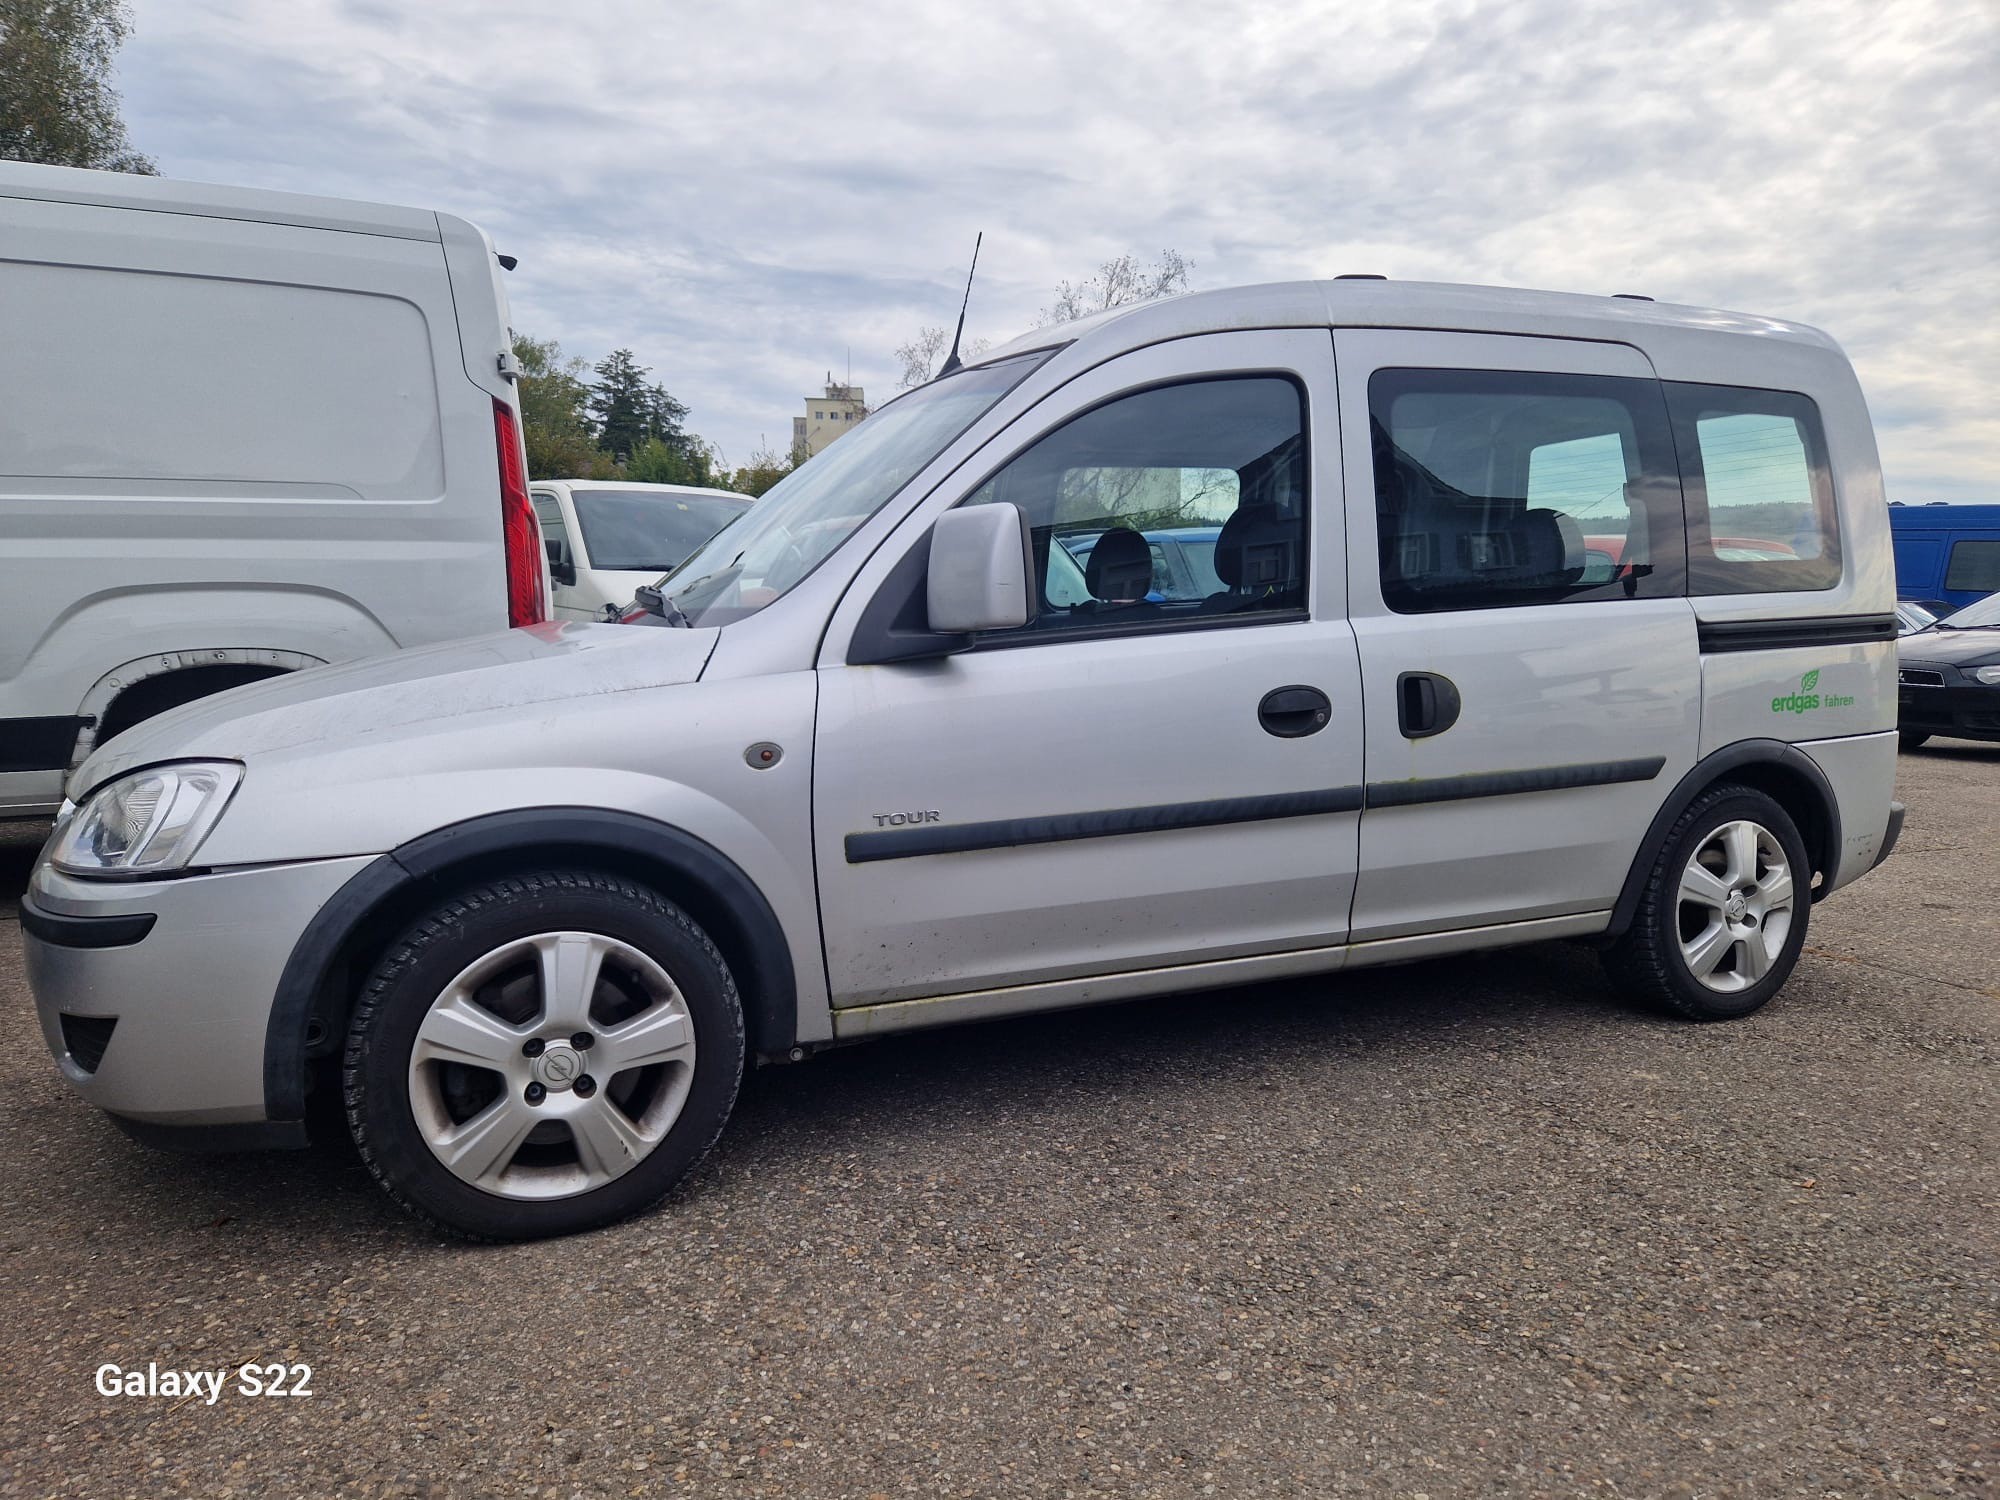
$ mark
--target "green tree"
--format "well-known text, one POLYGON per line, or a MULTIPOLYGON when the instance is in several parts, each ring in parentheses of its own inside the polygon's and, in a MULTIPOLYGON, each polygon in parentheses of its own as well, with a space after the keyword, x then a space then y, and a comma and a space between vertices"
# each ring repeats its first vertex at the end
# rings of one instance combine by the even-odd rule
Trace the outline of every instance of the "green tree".
POLYGON ((621 463, 627 461, 645 439, 652 436, 676 447, 698 442, 681 427, 689 409, 657 384, 646 381, 650 369, 638 365, 630 349, 618 349, 596 366, 597 381, 590 388, 589 411, 595 423, 598 445, 621 463))
POLYGON ((623 477, 635 482, 720 487, 721 474, 717 467, 717 458, 712 449, 691 435, 682 434, 678 442, 651 435, 644 437, 633 451, 623 471, 623 477))
POLYGON ((115 54, 131 28, 124 0, 0 0, 0 158, 48 164, 154 174, 154 164, 131 147, 120 113, 119 99, 109 80, 115 54))
POLYGON ((519 395, 530 478, 538 479, 616 478, 618 471, 610 456, 599 448, 587 411, 591 391, 584 379, 587 369, 582 358, 565 357, 556 340, 541 341, 516 333, 512 347, 522 369, 519 395))

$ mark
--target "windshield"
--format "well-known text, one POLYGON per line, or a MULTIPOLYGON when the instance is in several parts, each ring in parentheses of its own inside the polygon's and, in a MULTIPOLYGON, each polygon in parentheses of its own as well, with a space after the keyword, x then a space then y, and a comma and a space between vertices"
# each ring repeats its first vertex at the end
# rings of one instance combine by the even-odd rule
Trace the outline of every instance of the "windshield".
POLYGON ((749 500, 654 491, 578 488, 571 493, 590 566, 595 569, 646 571, 661 575, 671 570, 749 505, 749 500))
POLYGON ((726 624, 753 614, 791 589, 1045 357, 1038 353, 952 374, 917 389, 875 413, 792 473, 688 560, 662 585, 670 619, 677 613, 693 626, 726 624))
POLYGON ((2000 626, 2000 593, 1995 593, 1973 603, 1943 618, 1939 623, 1943 628, 1962 629, 2000 626))

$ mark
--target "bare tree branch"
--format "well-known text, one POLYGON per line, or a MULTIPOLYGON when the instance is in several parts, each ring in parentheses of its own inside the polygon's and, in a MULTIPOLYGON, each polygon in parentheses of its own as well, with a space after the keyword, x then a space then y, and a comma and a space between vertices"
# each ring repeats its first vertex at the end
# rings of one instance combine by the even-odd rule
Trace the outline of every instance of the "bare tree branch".
POLYGON ((1193 263, 1177 250, 1164 249, 1155 263, 1144 265, 1128 252, 1101 264, 1096 275, 1080 283, 1060 282, 1053 304, 1041 311, 1037 326, 1046 326, 1071 321, 1122 305, 1164 297, 1186 290, 1193 263))

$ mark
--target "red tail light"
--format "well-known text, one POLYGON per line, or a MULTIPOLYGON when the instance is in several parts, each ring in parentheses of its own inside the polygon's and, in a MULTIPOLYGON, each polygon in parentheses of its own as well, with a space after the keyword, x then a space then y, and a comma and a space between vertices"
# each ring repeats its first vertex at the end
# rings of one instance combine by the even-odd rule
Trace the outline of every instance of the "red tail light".
POLYGON ((538 522, 527 490, 524 447, 518 421, 512 407, 496 398, 494 408, 501 494, 508 621, 510 627, 538 624, 549 618, 545 588, 545 563, 538 522))

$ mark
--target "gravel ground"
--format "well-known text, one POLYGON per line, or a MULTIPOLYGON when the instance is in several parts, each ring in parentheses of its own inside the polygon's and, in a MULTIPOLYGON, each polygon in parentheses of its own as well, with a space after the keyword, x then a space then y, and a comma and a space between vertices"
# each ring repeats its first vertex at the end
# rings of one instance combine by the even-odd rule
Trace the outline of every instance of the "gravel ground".
POLYGON ((40 833, 0 831, 0 1009, 16 1042, 0 1058, 0 1272, 7 1336, 0 1344, 0 1492, 24 1495, 893 1495, 1728 1496, 1989 1495, 2000 1472, 2000 1079, 2000 748, 1939 743, 1902 759, 1910 822, 1896 860, 1816 911, 1807 956, 1783 997, 1751 1020, 1703 1029, 1631 1012, 1609 999, 1589 952, 1564 945, 884 1041, 753 1076, 721 1148, 691 1188, 650 1219, 564 1242, 492 1249, 440 1244, 398 1214, 344 1149, 187 1161, 146 1153, 65 1092, 34 1027, 11 909, 40 833), (96 1395, 97 1366, 225 1367, 252 1358, 310 1364, 309 1400, 225 1395, 214 1405, 96 1395))

